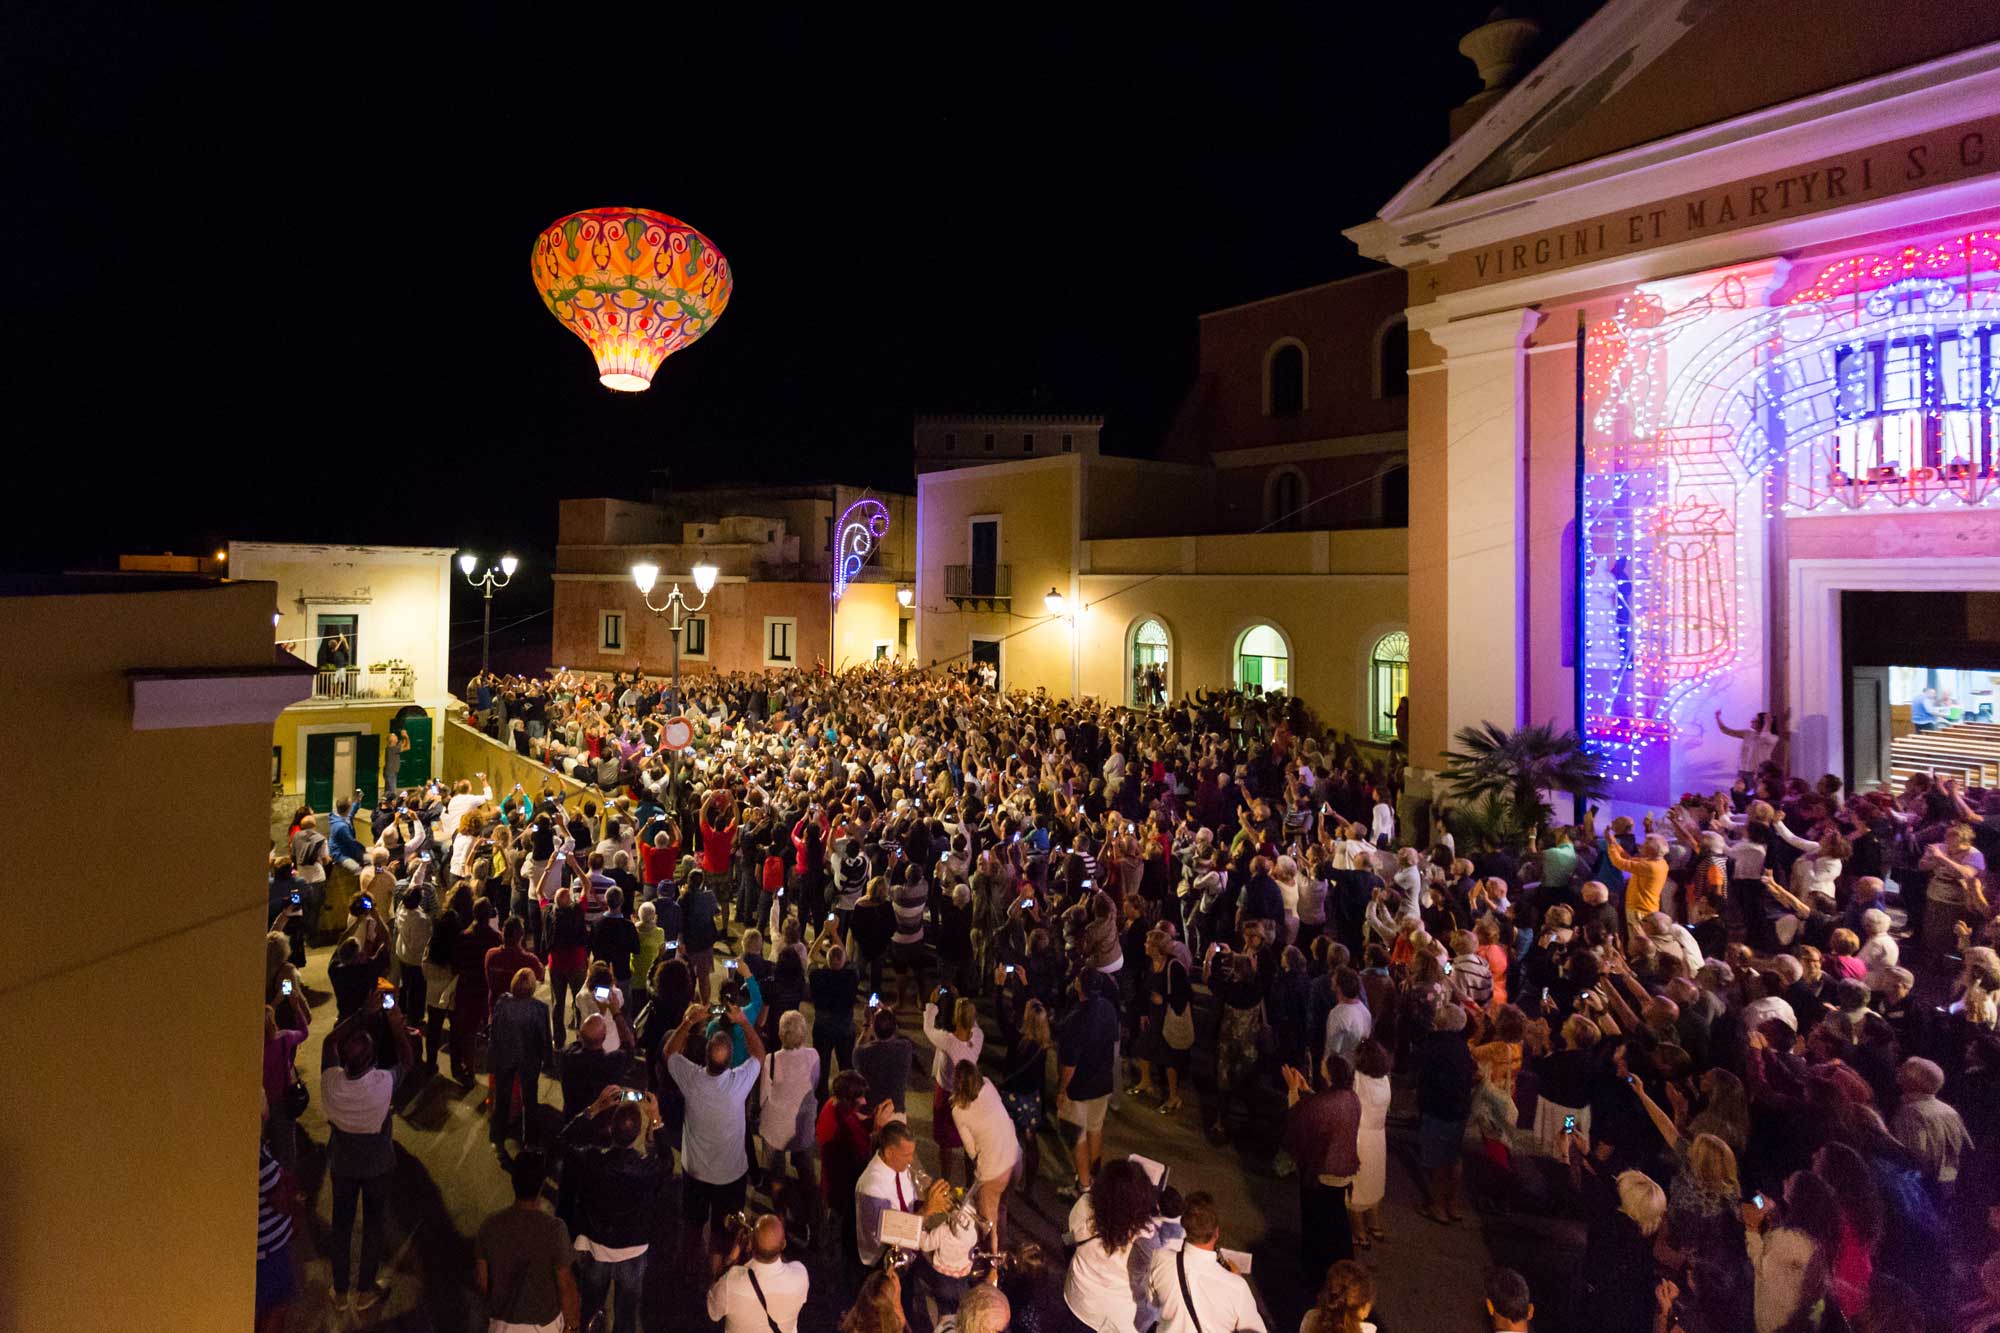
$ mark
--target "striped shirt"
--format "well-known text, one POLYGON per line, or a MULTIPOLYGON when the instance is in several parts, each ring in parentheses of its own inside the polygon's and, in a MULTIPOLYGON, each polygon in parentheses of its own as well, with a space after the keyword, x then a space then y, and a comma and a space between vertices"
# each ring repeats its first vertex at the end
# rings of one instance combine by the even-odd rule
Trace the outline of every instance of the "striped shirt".
POLYGON ((267 1146, 260 1143, 260 1188, 257 1253, 260 1260, 282 1251, 292 1238, 294 1225, 291 1216, 274 1205, 273 1197, 280 1187, 283 1177, 280 1165, 267 1146))
POLYGON ((924 928, 929 888, 926 882, 920 879, 914 883, 903 885, 894 892, 893 903, 896 926, 894 942, 901 944, 921 944, 924 940, 924 928))

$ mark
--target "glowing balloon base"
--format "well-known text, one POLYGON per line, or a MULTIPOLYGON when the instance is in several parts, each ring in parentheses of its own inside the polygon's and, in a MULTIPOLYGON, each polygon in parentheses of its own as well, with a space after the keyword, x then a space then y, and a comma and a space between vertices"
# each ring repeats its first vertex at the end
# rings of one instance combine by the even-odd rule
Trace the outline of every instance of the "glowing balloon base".
POLYGON ((625 393, 648 389, 659 364, 669 355, 704 335, 728 304, 734 281, 727 261, 706 237, 680 220, 646 209, 598 209, 570 215, 545 228, 533 248, 532 271, 537 291, 551 313, 590 347, 604 387, 625 393))
POLYGON ((650 388, 654 374, 660 362, 643 341, 623 336, 601 339, 593 349, 601 383, 607 388, 623 392, 639 392, 650 388))

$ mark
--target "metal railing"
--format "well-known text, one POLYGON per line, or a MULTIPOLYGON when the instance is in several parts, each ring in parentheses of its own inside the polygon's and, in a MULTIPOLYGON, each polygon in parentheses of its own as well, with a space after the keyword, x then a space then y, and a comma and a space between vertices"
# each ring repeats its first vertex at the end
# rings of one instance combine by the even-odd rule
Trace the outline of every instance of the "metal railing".
POLYGON ((323 668, 314 677, 309 703, 331 705, 359 702, 414 702, 414 669, 403 668, 377 672, 355 667, 341 669, 323 668))
POLYGON ((946 565, 945 570, 945 594, 947 598, 959 600, 1011 600, 1011 568, 1008 564, 946 565))

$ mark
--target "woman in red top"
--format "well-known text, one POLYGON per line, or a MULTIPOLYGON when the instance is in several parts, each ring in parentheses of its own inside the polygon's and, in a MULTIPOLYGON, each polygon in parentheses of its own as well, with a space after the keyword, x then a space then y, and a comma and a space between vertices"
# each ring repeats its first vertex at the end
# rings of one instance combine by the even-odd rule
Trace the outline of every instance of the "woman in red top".
POLYGON ((701 866, 706 876, 726 875, 730 867, 737 828, 736 812, 731 794, 726 789, 713 792, 703 804, 700 816, 701 852, 701 866))
POLYGON ((885 1099, 870 1112, 868 1104, 869 1090, 866 1079, 856 1071, 844 1070, 832 1079, 831 1096, 821 1109, 815 1133, 822 1168, 821 1191, 826 1208, 840 1219, 844 1247, 850 1254, 855 1243, 855 1188, 873 1153, 873 1131, 893 1116, 894 1104, 885 1099))

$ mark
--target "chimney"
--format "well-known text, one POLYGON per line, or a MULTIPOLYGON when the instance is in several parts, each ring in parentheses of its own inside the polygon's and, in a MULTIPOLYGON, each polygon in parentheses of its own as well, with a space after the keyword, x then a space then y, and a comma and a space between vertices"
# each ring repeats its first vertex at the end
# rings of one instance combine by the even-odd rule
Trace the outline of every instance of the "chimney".
POLYGON ((1467 33, 1458 43, 1458 51, 1473 62, 1485 87, 1450 113, 1451 140, 1456 140, 1511 88, 1528 67, 1541 30, 1533 20, 1508 16, 1503 8, 1496 8, 1482 25, 1467 33))

